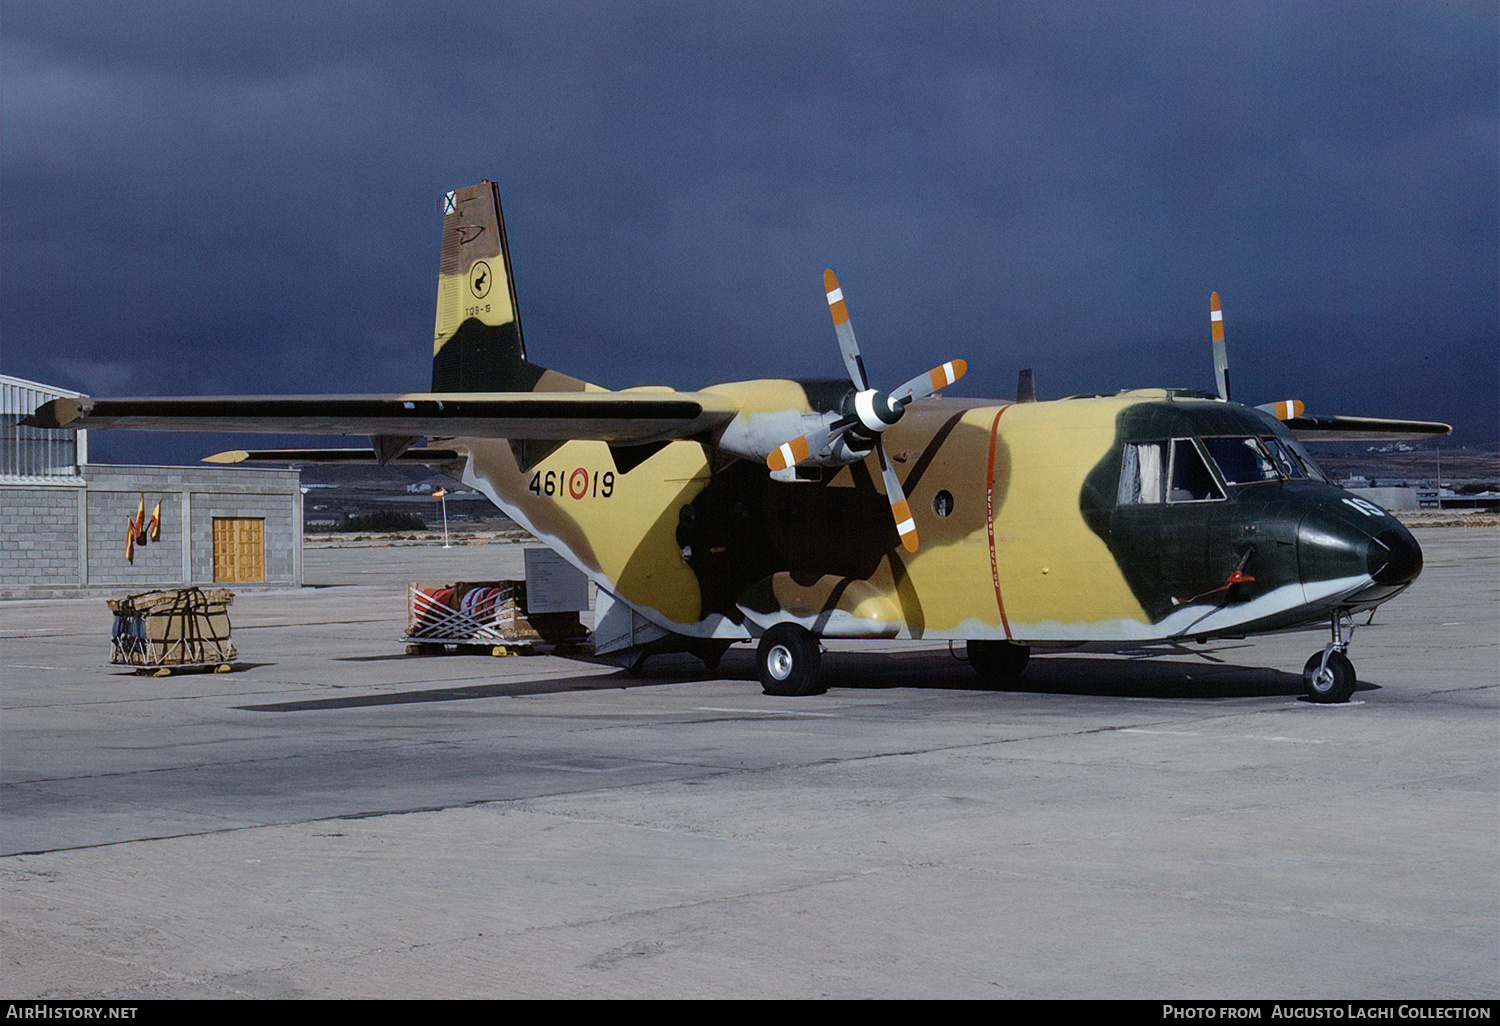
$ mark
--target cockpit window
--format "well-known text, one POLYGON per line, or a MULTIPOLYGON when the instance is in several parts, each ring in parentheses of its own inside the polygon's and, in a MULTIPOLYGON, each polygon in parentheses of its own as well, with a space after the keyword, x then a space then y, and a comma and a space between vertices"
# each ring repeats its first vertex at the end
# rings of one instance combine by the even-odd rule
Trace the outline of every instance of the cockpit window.
POLYGON ((1192 439, 1175 439, 1172 444, 1171 488, 1168 502, 1204 501, 1225 498, 1223 493, 1192 439))
POLYGON ((1124 444, 1116 502, 1121 505, 1150 504, 1216 500, 1225 496, 1192 439, 1180 438, 1175 440, 1124 444))
POLYGON ((1309 476, 1295 452, 1282 439, 1274 437, 1265 437, 1260 440, 1270 455, 1280 475, 1288 479, 1301 479, 1309 476))
POLYGON ((1281 440, 1283 445, 1290 450, 1308 477, 1321 482, 1327 482, 1327 478, 1307 451, 1297 440, 1292 439, 1281 440))
POLYGON ((1123 449, 1117 499, 1119 505, 1152 504, 1160 503, 1164 500, 1163 490, 1164 442, 1126 443, 1123 449))
POLYGON ((1217 465, 1226 483, 1231 484, 1247 484, 1278 480, 1281 475, 1270 454, 1256 437, 1207 437, 1202 440, 1211 457, 1217 465))

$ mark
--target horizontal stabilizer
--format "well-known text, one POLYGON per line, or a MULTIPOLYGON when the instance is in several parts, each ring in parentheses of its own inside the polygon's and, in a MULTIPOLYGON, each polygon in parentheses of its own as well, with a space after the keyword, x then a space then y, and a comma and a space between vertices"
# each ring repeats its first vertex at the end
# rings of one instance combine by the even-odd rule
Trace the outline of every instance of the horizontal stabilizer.
MULTIPOLYGON (((235 464, 251 462, 300 463, 379 464, 379 458, 371 448, 338 448, 332 449, 231 450, 204 457, 202 463, 235 464)), ((386 462, 390 464, 425 465, 431 466, 459 461, 463 455, 452 449, 417 448, 408 450, 386 462)))
POLYGON ((1317 442, 1404 440, 1410 441, 1434 438, 1451 432, 1451 425, 1439 422, 1341 416, 1298 416, 1283 420, 1284 424, 1299 440, 1317 442))
POLYGON ((447 437, 481 437, 550 440, 595 440, 632 444, 697 435, 727 422, 737 411, 698 393, 634 394, 603 392, 553 393, 451 393, 396 396, 289 396, 108 399, 66 398, 47 402, 21 423, 44 428, 107 428, 141 430, 447 437))

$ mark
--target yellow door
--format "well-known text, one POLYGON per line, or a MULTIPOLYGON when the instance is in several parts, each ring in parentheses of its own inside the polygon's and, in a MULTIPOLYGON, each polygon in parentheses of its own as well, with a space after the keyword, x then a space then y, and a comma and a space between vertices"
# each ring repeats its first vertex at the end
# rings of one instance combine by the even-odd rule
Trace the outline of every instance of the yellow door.
POLYGON ((232 582, 265 581, 265 518, 245 517, 213 517, 213 561, 215 582, 232 582))

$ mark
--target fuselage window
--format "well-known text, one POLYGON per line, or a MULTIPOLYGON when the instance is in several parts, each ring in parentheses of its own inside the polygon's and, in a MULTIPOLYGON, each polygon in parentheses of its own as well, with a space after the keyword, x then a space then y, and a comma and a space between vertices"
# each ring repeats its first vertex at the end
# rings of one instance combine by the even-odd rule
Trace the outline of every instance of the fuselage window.
POLYGON ((1225 498, 1222 491, 1197 448, 1191 439, 1173 439, 1172 446, 1171 486, 1169 494, 1169 502, 1207 501, 1225 498))
POLYGON ((1226 483, 1233 485, 1276 481, 1279 477, 1276 466, 1258 439, 1251 437, 1204 437, 1203 442, 1210 456, 1217 465, 1226 483))

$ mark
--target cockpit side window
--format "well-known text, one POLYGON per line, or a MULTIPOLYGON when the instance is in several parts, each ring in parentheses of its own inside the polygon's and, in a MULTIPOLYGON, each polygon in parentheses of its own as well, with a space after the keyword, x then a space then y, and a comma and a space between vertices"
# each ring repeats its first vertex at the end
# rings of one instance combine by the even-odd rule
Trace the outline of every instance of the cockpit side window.
POLYGON ((1119 505, 1157 504, 1163 501, 1164 442, 1148 442, 1144 443, 1126 443, 1123 450, 1117 500, 1119 505))
POLYGON ((1126 443, 1123 447, 1117 497, 1118 505, 1137 505, 1216 500, 1224 498, 1224 494, 1200 452, 1192 439, 1180 438, 1169 441, 1126 443))
POLYGON ((1168 497, 1169 502, 1205 501, 1223 499, 1224 493, 1214 478, 1197 447, 1192 439, 1180 438, 1172 441, 1171 487, 1168 497))
POLYGON ((1219 469, 1227 484, 1247 484, 1278 480, 1280 476, 1271 456, 1256 437, 1207 437, 1202 440, 1209 454, 1219 469))

